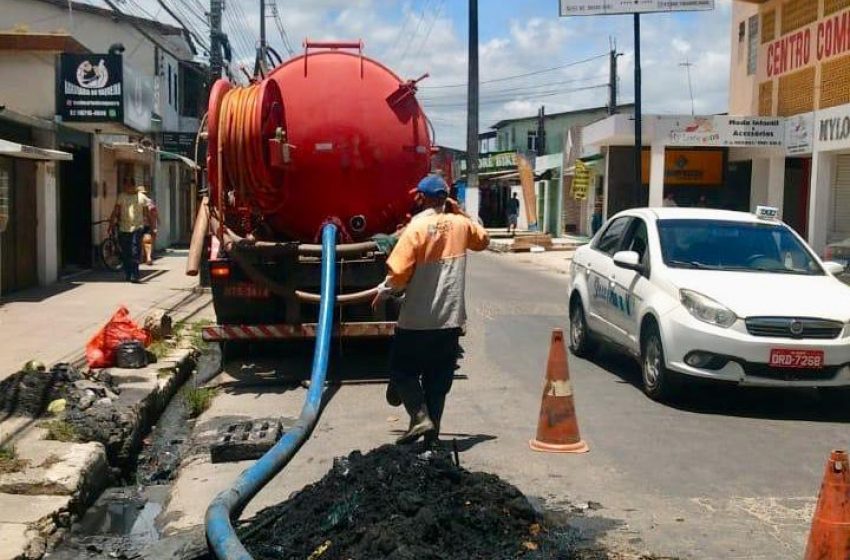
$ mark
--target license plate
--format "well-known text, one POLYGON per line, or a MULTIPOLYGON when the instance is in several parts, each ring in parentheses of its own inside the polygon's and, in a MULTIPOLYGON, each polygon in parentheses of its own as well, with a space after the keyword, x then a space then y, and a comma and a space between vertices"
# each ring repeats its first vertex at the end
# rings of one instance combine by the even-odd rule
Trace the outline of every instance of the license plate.
POLYGON ((787 368, 820 368, 824 366, 824 352, 817 350, 776 349, 772 349, 770 355, 770 365, 774 367, 787 368))

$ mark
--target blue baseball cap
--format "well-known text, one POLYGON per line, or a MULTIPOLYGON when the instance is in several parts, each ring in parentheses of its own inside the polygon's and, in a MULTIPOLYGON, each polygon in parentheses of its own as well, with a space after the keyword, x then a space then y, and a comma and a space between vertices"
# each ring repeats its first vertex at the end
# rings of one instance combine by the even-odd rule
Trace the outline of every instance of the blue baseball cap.
POLYGON ((448 187, 445 181, 437 175, 431 174, 422 179, 418 184, 416 188, 416 192, 421 193, 426 197, 435 198, 443 196, 448 196, 448 187))

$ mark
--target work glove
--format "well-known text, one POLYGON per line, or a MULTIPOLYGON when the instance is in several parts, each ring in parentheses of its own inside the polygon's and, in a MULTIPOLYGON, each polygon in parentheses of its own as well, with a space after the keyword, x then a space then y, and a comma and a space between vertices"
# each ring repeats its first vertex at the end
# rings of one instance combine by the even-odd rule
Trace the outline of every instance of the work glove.
POLYGON ((373 300, 371 305, 373 310, 377 309, 378 306, 385 300, 390 298, 393 294, 393 289, 388 284, 386 279, 376 287, 377 292, 373 300))

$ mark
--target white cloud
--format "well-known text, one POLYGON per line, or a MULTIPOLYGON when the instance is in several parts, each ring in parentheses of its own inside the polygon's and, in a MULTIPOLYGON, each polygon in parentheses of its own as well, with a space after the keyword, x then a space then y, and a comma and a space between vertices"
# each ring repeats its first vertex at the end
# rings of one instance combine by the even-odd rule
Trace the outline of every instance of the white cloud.
MULTIPOLYGON (((540 105, 545 105, 547 113, 603 105, 608 101, 606 88, 572 91, 608 82, 608 58, 505 81, 500 78, 525 74, 608 52, 610 36, 614 38, 623 54, 619 59, 619 101, 626 102, 633 100, 633 78, 632 17, 626 16, 560 18, 536 16, 524 2, 523 9, 497 23, 489 13, 482 12, 484 39, 479 48, 481 89, 481 131, 503 118, 535 114, 540 105)), ((278 2, 280 13, 296 55, 303 39, 364 39, 367 53, 407 79, 429 71, 430 77, 422 82, 419 96, 437 131, 437 141, 456 147, 465 146, 467 54, 466 20, 452 21, 450 14, 458 12, 452 0, 303 0, 278 2)), ((643 104, 645 113, 690 113, 687 73, 679 64, 687 58, 693 65, 691 71, 695 109, 703 114, 727 111, 731 0, 716 0, 716 10, 683 14, 648 14, 642 17, 643 104)), ((229 0, 225 27, 239 55, 250 61, 258 28, 258 2, 244 0, 229 0), (241 10, 245 17, 234 17, 241 10)), ((270 19, 267 27, 272 46, 285 55, 275 26, 270 19)), ((163 14, 157 0, 133 0, 153 13, 163 14)))

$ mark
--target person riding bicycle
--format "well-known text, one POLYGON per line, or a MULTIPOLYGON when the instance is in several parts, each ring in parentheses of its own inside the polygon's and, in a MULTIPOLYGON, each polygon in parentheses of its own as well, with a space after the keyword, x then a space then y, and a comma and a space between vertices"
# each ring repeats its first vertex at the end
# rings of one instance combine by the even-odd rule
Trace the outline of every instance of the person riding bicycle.
POLYGON ((150 211, 151 202, 149 198, 135 187, 128 177, 125 180, 110 219, 110 227, 117 228, 125 280, 134 283, 140 283, 139 266, 141 254, 141 243, 148 212, 150 211))

